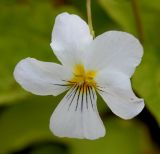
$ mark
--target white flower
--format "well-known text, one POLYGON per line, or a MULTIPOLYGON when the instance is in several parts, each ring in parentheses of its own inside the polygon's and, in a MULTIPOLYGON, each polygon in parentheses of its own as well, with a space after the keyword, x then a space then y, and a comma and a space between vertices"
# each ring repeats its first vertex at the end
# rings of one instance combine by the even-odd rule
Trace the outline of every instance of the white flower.
POLYGON ((62 13, 56 17, 55 24, 53 29, 51 46, 62 65, 49 62, 42 62, 32 58, 27 58, 19 62, 16 67, 14 72, 14 76, 17 82, 26 90, 38 95, 58 95, 67 90, 69 90, 53 113, 50 120, 50 128, 53 133, 58 136, 63 137, 83 138, 90 139, 96 139, 105 135, 105 129, 98 112, 96 103, 97 97, 96 92, 98 92, 109 107, 115 114, 124 119, 130 119, 140 113, 144 106, 144 100, 136 97, 131 88, 130 78, 134 72, 136 67, 140 63, 143 52, 143 48, 137 39, 128 33, 116 31, 109 31, 95 38, 94 41, 90 33, 88 25, 79 16, 62 13))

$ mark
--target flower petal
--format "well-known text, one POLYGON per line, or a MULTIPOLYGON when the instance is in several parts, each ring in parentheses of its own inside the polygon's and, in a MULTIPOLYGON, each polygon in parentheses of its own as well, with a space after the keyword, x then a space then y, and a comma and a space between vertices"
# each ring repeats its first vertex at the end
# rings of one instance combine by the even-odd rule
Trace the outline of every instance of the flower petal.
POLYGON ((90 140, 96 139, 105 135, 105 129, 103 124, 100 118, 97 110, 96 101, 97 97, 94 89, 90 87, 89 89, 89 87, 85 90, 83 86, 75 86, 77 85, 73 86, 60 103, 53 113, 50 120, 50 128, 52 132, 56 135, 60 137, 66 137, 81 138, 92 139, 90 140))
POLYGON ((76 63, 81 63, 81 60, 83 60, 83 55, 85 51, 86 46, 88 46, 93 39, 90 33, 89 27, 88 26, 85 21, 83 21, 80 17, 76 15, 72 15, 67 13, 62 13, 56 17, 55 23, 52 34, 52 39, 51 46, 54 51, 55 55, 56 55, 63 65, 67 65, 72 66, 76 63))
POLYGON ((70 79, 71 77, 71 71, 63 66, 54 63, 46 62, 42 62, 32 58, 26 58, 18 63, 14 71, 14 76, 17 82, 26 90, 32 93, 39 95, 57 95, 67 90, 69 87, 65 81, 70 79))
POLYGON ((92 43, 90 47, 90 51, 88 55, 87 67, 97 69, 105 69, 103 68, 111 69, 115 69, 124 73, 131 77, 134 72, 135 68, 135 67, 139 65, 141 58, 143 54, 143 48, 138 40, 133 36, 129 34, 124 32, 114 31, 109 31, 97 37, 92 43))
POLYGON ((124 119, 130 119, 132 118, 141 112, 144 107, 144 100, 136 97, 132 90, 130 80, 125 74, 118 72, 108 72, 103 70, 96 79, 99 86, 98 89, 99 89, 98 91, 99 93, 112 111, 114 113, 120 117, 124 119))

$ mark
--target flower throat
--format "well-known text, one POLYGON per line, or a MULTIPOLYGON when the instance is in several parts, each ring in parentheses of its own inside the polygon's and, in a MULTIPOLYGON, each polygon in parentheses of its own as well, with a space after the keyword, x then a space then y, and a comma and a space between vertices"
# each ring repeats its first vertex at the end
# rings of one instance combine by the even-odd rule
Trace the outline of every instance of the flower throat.
POLYGON ((84 65, 80 64, 78 64, 74 67, 73 74, 74 76, 73 77, 70 81, 71 83, 76 84, 80 86, 83 86, 85 90, 86 89, 88 88, 86 87, 95 87, 96 85, 96 83, 94 79, 96 75, 96 71, 90 70, 85 71, 87 70, 85 70, 84 65))

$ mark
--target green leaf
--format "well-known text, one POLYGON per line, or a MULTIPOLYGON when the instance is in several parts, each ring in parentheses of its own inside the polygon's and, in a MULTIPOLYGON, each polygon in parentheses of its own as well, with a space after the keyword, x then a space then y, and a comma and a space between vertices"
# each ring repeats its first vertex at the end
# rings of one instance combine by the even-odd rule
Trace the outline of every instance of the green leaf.
POLYGON ((82 140, 66 140, 67 143, 70 143, 71 147, 71 153, 74 154, 74 153, 79 154, 89 153, 95 154, 99 153, 104 154, 108 153, 111 154, 132 154, 147 153, 145 152, 151 153, 158 154, 158 152, 151 141, 148 135, 148 133, 146 129, 143 125, 136 121, 126 121, 114 118, 109 118, 105 121, 106 131, 106 136, 103 138, 94 141, 82 140))
POLYGON ((159 27, 160 23, 160 21, 156 19, 159 17, 160 13, 160 8, 159 1, 157 0, 153 0, 151 5, 149 0, 145 1, 147 0, 100 0, 99 2, 104 10, 106 11, 106 13, 110 15, 112 19, 116 21, 121 27, 124 30, 138 36, 138 30, 137 22, 141 25, 142 29, 142 30, 144 34, 142 34, 146 43, 148 44, 148 43, 160 46, 156 38, 159 38, 160 34, 160 33, 158 30, 156 33, 152 30, 156 30, 159 27), (138 15, 140 19, 140 23, 138 22, 136 18, 135 11, 138 12, 138 15), (134 1, 136 4, 137 8, 136 10, 134 4, 133 6, 134 1))
POLYGON ((146 105, 153 114, 159 123, 160 123, 160 84, 160 65, 159 60, 160 62, 160 56, 155 52, 155 48, 148 47, 144 49, 147 51, 145 53, 141 64, 136 71, 134 76, 133 77, 133 84, 134 88, 140 96, 144 98, 145 100, 146 105))
POLYGON ((129 32, 134 33, 136 32, 135 23, 132 9, 131 4, 131 0, 100 0, 100 3, 102 7, 111 17, 114 20, 124 29, 129 32))
POLYGON ((52 97, 53 96, 47 97, 40 97, 37 96, 33 97, 29 97, 26 99, 18 102, 2 112, 0 119, 0 125, 1 123, 0 132, 0 136, 1 140, 0 145, 0 153, 4 154, 8 153, 12 151, 17 151, 24 148, 30 144, 33 143, 42 141, 49 140, 53 141, 55 139, 53 135, 51 133, 49 129, 49 120, 54 108, 60 100, 59 101, 60 97, 56 98, 52 97))
POLYGON ((47 143, 47 142, 43 144, 38 144, 34 147, 28 147, 30 148, 29 153, 30 154, 55 154, 53 153, 60 154, 68 154, 68 148, 62 144, 54 142, 52 143, 53 142, 47 143))

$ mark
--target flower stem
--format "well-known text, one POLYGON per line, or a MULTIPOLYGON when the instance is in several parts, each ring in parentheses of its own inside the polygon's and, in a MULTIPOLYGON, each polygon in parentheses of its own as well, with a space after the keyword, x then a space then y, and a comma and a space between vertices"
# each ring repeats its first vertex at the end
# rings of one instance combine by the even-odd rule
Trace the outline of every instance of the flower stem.
POLYGON ((136 0, 131 0, 131 4, 133 12, 134 18, 135 18, 135 22, 137 30, 138 35, 141 42, 142 44, 144 40, 144 34, 142 24, 139 10, 138 5, 138 1, 136 0))
POLYGON ((90 33, 91 33, 93 37, 95 37, 95 33, 93 29, 92 21, 91 8, 91 0, 86 0, 87 13, 88 23, 90 31, 90 33))

